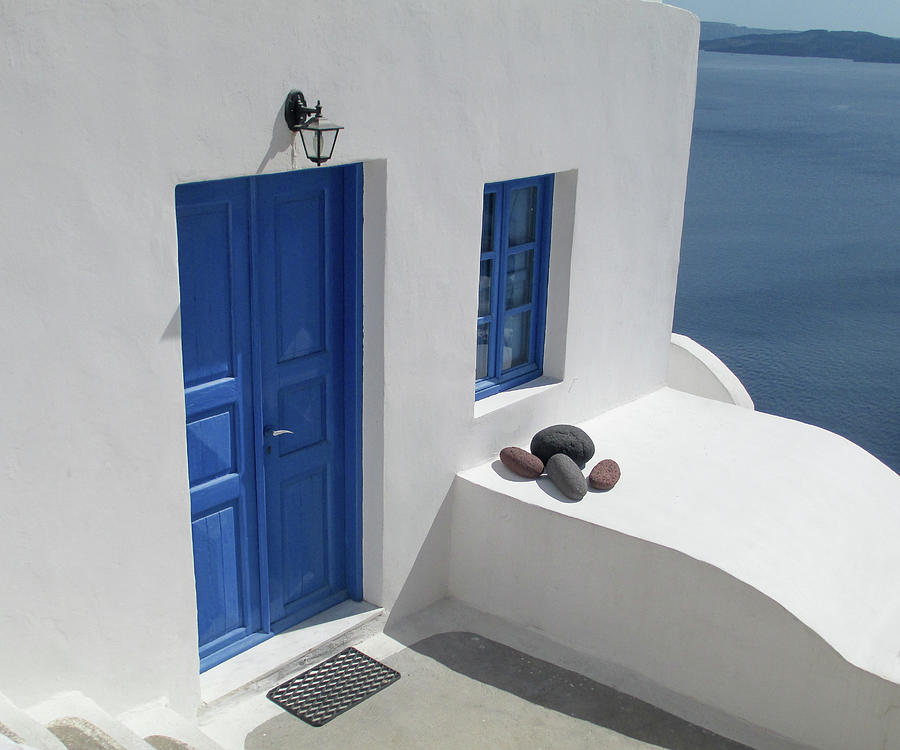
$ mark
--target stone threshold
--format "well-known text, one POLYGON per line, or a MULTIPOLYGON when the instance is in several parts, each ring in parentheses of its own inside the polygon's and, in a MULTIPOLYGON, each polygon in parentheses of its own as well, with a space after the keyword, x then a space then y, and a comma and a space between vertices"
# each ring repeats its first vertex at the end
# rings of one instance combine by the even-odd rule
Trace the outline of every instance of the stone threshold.
POLYGON ((383 614, 383 609, 372 604, 347 600, 285 631, 210 669, 200 676, 201 714, 252 691, 272 686, 343 646, 355 637, 364 637, 368 632, 361 632, 366 625, 370 625, 383 614))

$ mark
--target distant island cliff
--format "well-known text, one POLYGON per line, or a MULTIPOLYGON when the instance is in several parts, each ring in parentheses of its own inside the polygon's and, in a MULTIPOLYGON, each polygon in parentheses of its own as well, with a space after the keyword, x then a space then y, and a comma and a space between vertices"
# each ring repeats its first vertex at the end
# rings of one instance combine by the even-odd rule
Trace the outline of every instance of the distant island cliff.
POLYGON ((748 30, 756 33, 741 33, 742 27, 731 27, 737 34, 728 34, 728 24, 710 23, 704 34, 705 21, 701 26, 700 49, 708 51, 749 54, 808 57, 838 58, 864 62, 900 63, 900 39, 881 36, 866 32, 812 30, 800 32, 772 32, 756 29, 748 30))
POLYGON ((728 23, 719 22, 701 21, 700 41, 703 42, 709 40, 757 34, 762 34, 767 35, 771 34, 794 33, 795 30, 783 29, 768 29, 749 27, 728 23))

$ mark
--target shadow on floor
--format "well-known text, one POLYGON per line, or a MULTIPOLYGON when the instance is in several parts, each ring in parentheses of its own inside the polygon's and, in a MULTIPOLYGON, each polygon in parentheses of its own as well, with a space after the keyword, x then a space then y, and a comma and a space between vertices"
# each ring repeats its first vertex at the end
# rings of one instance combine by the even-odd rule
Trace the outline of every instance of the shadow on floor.
MULTIPOLYGON (((700 728, 652 706, 582 676, 467 631, 433 635, 384 658, 384 663, 400 672, 401 678, 323 725, 315 728, 284 711, 274 716, 263 710, 260 723, 245 736, 244 750, 345 750, 352 747, 390 748, 394 750, 566 750, 745 750, 749 748, 700 728)), ((343 688, 319 698, 343 700, 343 688)))
POLYGON ((410 646, 410 650, 429 657, 457 673, 512 694, 529 702, 614 731, 622 735, 671 750, 752 750, 746 746, 710 732, 640 700, 603 685, 572 671, 559 667, 473 633, 452 632, 434 635, 410 646))

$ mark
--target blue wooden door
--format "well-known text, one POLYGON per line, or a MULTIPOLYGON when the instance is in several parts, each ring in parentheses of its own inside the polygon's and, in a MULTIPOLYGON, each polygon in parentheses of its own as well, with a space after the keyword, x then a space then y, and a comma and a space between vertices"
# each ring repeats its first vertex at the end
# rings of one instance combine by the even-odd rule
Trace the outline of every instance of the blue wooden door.
POLYGON ((181 185, 176 189, 189 469, 201 669, 205 669, 350 596, 361 599, 359 567, 358 469, 359 459, 359 199, 362 172, 358 165, 181 185))
POLYGON ((344 547, 346 525, 343 481, 345 477, 345 423, 340 417, 344 406, 344 339, 343 173, 330 168, 308 180, 296 180, 296 173, 276 174, 258 182, 256 223, 259 252, 259 297, 266 516, 268 535, 268 571, 270 619, 275 630, 285 628, 346 597, 344 547))
POLYGON ((201 661, 249 640, 261 630, 257 502, 252 391, 250 288, 250 187, 246 179, 182 185, 176 189, 177 224, 181 291, 182 341, 193 542, 201 661))

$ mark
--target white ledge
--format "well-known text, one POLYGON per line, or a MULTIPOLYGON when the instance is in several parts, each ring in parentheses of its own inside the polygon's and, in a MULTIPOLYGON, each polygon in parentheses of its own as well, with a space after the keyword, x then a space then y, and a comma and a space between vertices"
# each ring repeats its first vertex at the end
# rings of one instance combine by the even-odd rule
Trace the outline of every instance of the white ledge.
POLYGON ((474 415, 476 419, 487 414, 497 411, 520 401, 535 397, 561 384, 561 380, 544 376, 534 380, 474 402, 474 415))
POLYGON ((510 474, 498 460, 459 473, 452 491, 448 594, 470 606, 529 628, 622 671, 621 687, 702 725, 710 722, 703 706, 733 719, 721 732, 771 750, 817 747, 821 750, 877 750, 900 746, 900 591, 895 583, 900 564, 900 477, 865 451, 839 436, 811 426, 666 388, 581 424, 598 448, 586 471, 602 458, 615 458, 623 474, 609 493, 591 492, 579 502, 567 501, 546 478, 528 481, 510 474))
POLYGON ((565 502, 546 477, 533 481, 516 481, 497 460, 460 473, 464 480, 542 508, 673 549, 722 570, 774 600, 813 630, 851 663, 877 676, 900 684, 900 588, 895 584, 900 566, 900 477, 870 454, 844 438, 812 426, 665 388, 582 424, 598 448, 586 471, 602 458, 615 458, 623 474, 615 489, 607 493, 590 492, 580 503, 565 502))

